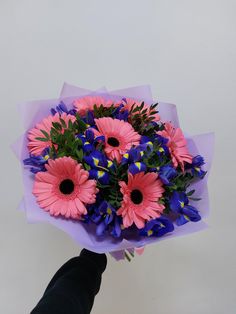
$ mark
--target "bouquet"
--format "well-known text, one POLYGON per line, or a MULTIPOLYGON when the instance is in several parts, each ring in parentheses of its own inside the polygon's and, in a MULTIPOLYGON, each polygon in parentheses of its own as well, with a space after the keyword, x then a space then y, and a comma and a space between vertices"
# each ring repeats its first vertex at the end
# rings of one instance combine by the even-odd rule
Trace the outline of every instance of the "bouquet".
POLYGON ((21 105, 20 111, 23 115, 26 131, 13 147, 22 165, 25 194, 20 208, 25 210, 29 221, 46 221, 62 229, 83 247, 99 253, 110 252, 116 259, 131 258, 135 252, 142 254, 145 245, 175 236, 197 231, 207 227, 202 219, 206 217, 209 209, 208 201, 207 182, 212 156, 213 134, 208 134, 191 137, 185 135, 179 126, 175 105, 153 102, 149 87, 132 88, 121 91, 109 92, 105 89, 93 92, 65 84, 59 99, 32 102, 21 105))

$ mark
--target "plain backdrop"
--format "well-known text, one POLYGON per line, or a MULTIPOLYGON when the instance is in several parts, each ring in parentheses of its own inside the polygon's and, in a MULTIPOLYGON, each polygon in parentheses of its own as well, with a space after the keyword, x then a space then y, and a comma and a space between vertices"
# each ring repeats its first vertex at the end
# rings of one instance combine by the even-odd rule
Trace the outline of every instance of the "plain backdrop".
POLYGON ((211 213, 208 220, 209 230, 183 237, 169 240, 148 247, 143 256, 135 258, 131 263, 123 262, 118 263, 109 257, 108 268, 104 275, 101 291, 97 297, 92 313, 134 314, 231 314, 236 313, 236 239, 235 174, 236 64, 236 0, 218 0, 152 0, 139 1, 131 0, 101 0, 97 1, 61 0, 20 1, 0 0, 0 134, 1 138, 0 189, 1 202, 0 209, 0 314, 28 314, 41 296, 50 278, 65 261, 81 250, 66 234, 50 225, 42 224, 28 224, 24 214, 15 210, 22 195, 22 184, 19 164, 9 146, 23 130, 18 117, 16 104, 27 100, 57 97, 64 81, 86 88, 95 89, 105 85, 110 89, 114 89, 143 84, 150 84, 156 100, 176 103, 182 128, 190 134, 216 132, 216 141, 214 161, 209 181, 211 201, 211 213))

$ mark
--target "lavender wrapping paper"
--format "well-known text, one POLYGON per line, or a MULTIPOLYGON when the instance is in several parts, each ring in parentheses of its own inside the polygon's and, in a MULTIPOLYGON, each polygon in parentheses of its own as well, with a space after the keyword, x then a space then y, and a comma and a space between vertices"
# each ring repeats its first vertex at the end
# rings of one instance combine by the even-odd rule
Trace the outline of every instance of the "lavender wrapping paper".
MULTIPOLYGON (((123 250, 128 249, 132 249, 135 247, 141 247, 173 237, 185 235, 205 229, 208 225, 203 221, 209 215, 209 200, 207 183, 213 155, 214 137, 213 133, 204 134, 193 136, 187 136, 188 147, 191 154, 194 155, 200 154, 204 156, 205 162, 203 169, 208 172, 204 179, 195 183, 190 187, 196 189, 195 196, 202 199, 197 203, 197 207, 203 219, 198 222, 190 222, 179 227, 175 226, 175 231, 160 238, 149 237, 151 238, 144 237, 124 239, 123 240, 115 239, 109 235, 102 238, 97 238, 95 230, 95 226, 64 219, 59 217, 57 218, 51 216, 37 205, 36 200, 32 192, 34 177, 23 165, 22 160, 28 157, 27 140, 27 132, 32 128, 46 116, 50 115, 50 108, 56 106, 60 100, 70 107, 73 99, 87 95, 100 94, 106 98, 111 98, 115 100, 125 97, 130 97, 139 100, 143 100, 149 104, 153 103, 151 91, 149 86, 140 86, 114 91, 107 91, 105 87, 94 92, 64 83, 59 99, 32 101, 20 105, 19 108, 25 132, 12 146, 12 148, 20 162, 22 171, 24 191, 24 196, 19 205, 19 210, 25 211, 28 222, 32 223, 37 222, 46 222, 54 225, 65 232, 81 246, 97 253, 105 253, 109 252, 118 260, 124 258, 123 250)), ((171 121, 175 127, 179 127, 176 105, 160 102, 158 108, 162 121, 171 121)))

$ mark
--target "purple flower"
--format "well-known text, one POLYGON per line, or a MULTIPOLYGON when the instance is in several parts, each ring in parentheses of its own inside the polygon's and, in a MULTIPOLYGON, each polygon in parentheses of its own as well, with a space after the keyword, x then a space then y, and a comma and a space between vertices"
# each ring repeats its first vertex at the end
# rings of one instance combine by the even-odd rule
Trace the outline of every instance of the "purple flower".
POLYGON ((174 226, 172 222, 167 218, 163 216, 160 217, 149 221, 148 221, 143 229, 140 230, 140 235, 144 236, 153 237, 160 237, 169 232, 171 232, 174 230, 174 226))
POLYGON ((89 172, 89 178, 91 179, 95 179, 99 181, 100 183, 105 185, 109 184, 109 174, 105 171, 104 170, 90 169, 89 172))
POLYGON ((120 120, 128 121, 129 111, 125 109, 124 111, 123 109, 124 105, 122 104, 121 104, 117 107, 116 107, 113 113, 113 117, 120 120))
POLYGON ((192 160, 192 164, 187 165, 187 167, 191 169, 192 174, 197 176, 198 177, 202 179, 206 175, 206 171, 202 170, 201 167, 202 166, 205 164, 204 159, 202 156, 199 155, 195 156, 192 160))
POLYGON ((159 176, 162 181, 165 185, 171 185, 171 181, 175 176, 176 178, 177 172, 172 166, 167 165, 165 166, 160 167, 159 174, 159 176))
POLYGON ((67 106, 62 102, 61 102, 55 107, 57 108, 51 108, 51 112, 54 116, 57 112, 60 114, 64 113, 74 115, 76 114, 76 110, 74 109, 68 110, 67 106))
POLYGON ((30 167, 30 171, 35 174, 38 172, 42 171, 46 171, 45 165, 48 161, 49 157, 49 148, 47 148, 41 153, 43 154, 38 156, 36 155, 32 155, 31 153, 30 157, 23 160, 24 165, 27 166, 33 166, 31 167, 30 167))
POLYGON ((189 200, 187 196, 184 192, 180 192, 174 191, 170 200, 170 208, 173 212, 178 214, 178 219, 177 217, 176 224, 178 225, 182 225, 190 221, 196 222, 200 220, 201 218, 196 208, 190 205, 189 204, 189 200))
POLYGON ((143 171, 146 171, 147 167, 146 166, 143 162, 135 162, 131 164, 130 165, 128 169, 129 172, 133 174, 133 175, 143 171))
POLYGON ((115 238, 120 237, 121 233, 121 226, 120 228, 121 223, 120 216, 119 218, 116 214, 116 210, 106 201, 102 201, 100 205, 95 209, 94 213, 91 218, 91 220, 97 224, 96 233, 99 237, 100 236, 104 235, 105 231, 109 230, 109 228, 111 229, 111 233, 115 238))
POLYGON ((104 142, 105 141, 105 137, 103 136, 99 136, 95 137, 94 134, 94 133, 91 129, 87 129, 84 135, 80 134, 81 135, 77 135, 77 139, 78 138, 82 141, 83 147, 82 147, 84 152, 91 152, 96 149, 96 145, 100 142, 104 142))

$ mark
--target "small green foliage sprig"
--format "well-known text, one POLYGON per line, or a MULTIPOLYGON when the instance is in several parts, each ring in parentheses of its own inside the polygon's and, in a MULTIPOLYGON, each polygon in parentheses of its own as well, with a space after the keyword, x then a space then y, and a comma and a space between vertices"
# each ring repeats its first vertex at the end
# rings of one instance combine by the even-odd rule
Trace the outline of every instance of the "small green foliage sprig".
POLYGON ((94 104, 93 111, 94 117, 97 118, 109 117, 113 117, 114 112, 116 109, 116 108, 113 103, 110 107, 106 107, 102 104, 99 105, 99 106, 96 104, 94 104))
POLYGON ((144 151, 144 156, 143 154, 142 160, 148 168, 158 168, 162 166, 170 164, 171 162, 168 157, 169 156, 163 155, 162 159, 158 156, 158 152, 162 147, 160 143, 156 140, 154 140, 153 142, 153 146, 152 150, 148 145, 146 151, 144 151))
POLYGON ((98 186, 100 190, 100 192, 104 199, 108 201, 113 207, 117 209, 120 208, 121 202, 123 198, 123 196, 121 192, 120 191, 119 181, 123 181, 127 182, 128 174, 128 166, 126 165, 118 164, 115 159, 114 162, 114 168, 111 170, 109 170, 109 174, 110 178, 109 183, 108 185, 103 185, 99 183, 98 182, 98 186))
POLYGON ((159 130, 159 126, 155 124, 155 126, 151 124, 155 119, 155 115, 159 112, 155 109, 158 105, 158 103, 153 104, 148 108, 144 108, 144 102, 142 102, 141 105, 136 105, 136 103, 133 104, 130 111, 129 116, 129 121, 132 126, 133 126, 134 130, 140 134, 141 135, 146 135, 148 136, 159 130))
POLYGON ((52 122, 52 127, 49 134, 45 130, 40 130, 45 137, 38 137, 35 139, 46 142, 47 141, 51 141, 52 145, 49 154, 50 158, 59 157, 69 156, 75 159, 80 162, 84 161, 83 160, 83 156, 82 143, 81 139, 77 138, 76 135, 84 132, 87 128, 86 124, 80 117, 77 112, 76 119, 73 123, 70 119, 67 124, 61 117, 59 122, 52 122))

